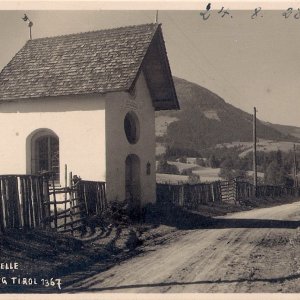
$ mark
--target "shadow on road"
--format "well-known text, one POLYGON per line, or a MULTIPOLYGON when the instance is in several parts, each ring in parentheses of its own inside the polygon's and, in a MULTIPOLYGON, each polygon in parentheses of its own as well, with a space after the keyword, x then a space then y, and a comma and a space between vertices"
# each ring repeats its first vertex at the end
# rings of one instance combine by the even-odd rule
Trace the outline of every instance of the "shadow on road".
POLYGON ((203 228, 208 229, 235 228, 280 228, 295 229, 300 226, 300 221, 284 220, 260 219, 245 219, 235 218, 209 217, 201 215, 201 213, 193 212, 185 210, 179 207, 172 206, 172 207, 155 208, 155 211, 152 210, 150 213, 146 214, 145 221, 150 223, 154 223, 158 225, 162 224, 175 227, 182 230, 195 229, 199 229, 203 228))
MULTIPOLYGON (((244 278, 228 280, 224 279, 224 280, 218 279, 220 280, 207 280, 188 282, 179 282, 175 281, 171 282, 156 283, 146 284, 137 284, 125 285, 106 287, 92 288, 94 287, 81 287, 72 289, 72 293, 79 292, 93 292, 110 291, 114 291, 127 289, 150 288, 161 287, 182 286, 191 285, 214 284, 228 284, 232 283, 253 282, 257 282, 278 283, 290 280, 300 279, 300 274, 293 274, 286 276, 282 277, 266 278, 244 278)), ((92 283, 93 285, 102 283, 96 281, 92 283)))

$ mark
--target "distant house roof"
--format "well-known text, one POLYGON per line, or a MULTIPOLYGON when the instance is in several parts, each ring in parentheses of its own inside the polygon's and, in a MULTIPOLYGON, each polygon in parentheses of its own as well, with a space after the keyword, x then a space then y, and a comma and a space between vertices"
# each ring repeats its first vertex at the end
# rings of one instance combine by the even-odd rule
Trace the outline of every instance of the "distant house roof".
POLYGON ((156 110, 167 109, 178 109, 179 106, 170 69, 160 24, 146 24, 144 25, 133 26, 111 29, 30 40, 23 47, 0 73, 0 101, 7 101, 34 98, 70 95, 77 95, 112 92, 117 91, 131 91, 134 87, 138 75, 143 69, 153 101, 156 110))

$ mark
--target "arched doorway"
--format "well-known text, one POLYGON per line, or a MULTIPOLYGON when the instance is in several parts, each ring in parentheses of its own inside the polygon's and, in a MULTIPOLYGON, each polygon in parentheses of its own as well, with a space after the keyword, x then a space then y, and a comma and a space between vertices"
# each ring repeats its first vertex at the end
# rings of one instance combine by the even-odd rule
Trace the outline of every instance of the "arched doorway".
POLYGON ((140 160, 138 156, 134 154, 131 154, 127 156, 125 163, 125 184, 126 200, 128 200, 133 210, 137 213, 139 213, 141 208, 141 197, 140 176, 140 160))

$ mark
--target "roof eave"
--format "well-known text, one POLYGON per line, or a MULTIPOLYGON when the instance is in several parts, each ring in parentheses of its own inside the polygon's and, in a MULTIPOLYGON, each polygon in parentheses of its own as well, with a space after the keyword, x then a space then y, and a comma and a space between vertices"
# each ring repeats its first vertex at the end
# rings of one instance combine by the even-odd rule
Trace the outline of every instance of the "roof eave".
POLYGON ((160 44, 163 49, 164 57, 167 69, 168 70, 167 73, 171 87, 173 99, 174 106, 172 106, 176 108, 170 108, 173 109, 180 110, 180 107, 174 83, 168 58, 164 40, 163 37, 161 28, 161 24, 160 23, 159 30, 159 37, 161 42, 160 44))
POLYGON ((163 107, 159 105, 157 105, 157 102, 161 102, 166 100, 156 99, 151 95, 153 103, 153 105, 156 111, 163 110, 180 110, 180 108, 175 88, 168 59, 167 55, 166 54, 166 50, 164 40, 162 35, 161 24, 157 24, 157 28, 156 29, 153 33, 152 37, 146 52, 144 53, 143 58, 141 62, 135 77, 128 86, 127 91, 130 92, 134 89, 135 85, 140 74, 142 72, 144 63, 151 44, 154 37, 157 32, 159 33, 160 43, 160 44, 163 48, 162 51, 165 62, 167 69, 167 73, 169 81, 173 96, 173 99, 169 99, 164 103, 166 107, 163 107), (170 101, 171 102, 173 103, 169 105, 170 101))
POLYGON ((3 103, 14 102, 27 100, 31 100, 45 98, 52 98, 65 97, 84 96, 102 96, 109 93, 126 92, 127 92, 127 89, 122 87, 123 88, 119 88, 96 92, 88 92, 76 93, 64 94, 52 95, 36 96, 28 97, 8 98, 0 98, 0 104, 3 103))

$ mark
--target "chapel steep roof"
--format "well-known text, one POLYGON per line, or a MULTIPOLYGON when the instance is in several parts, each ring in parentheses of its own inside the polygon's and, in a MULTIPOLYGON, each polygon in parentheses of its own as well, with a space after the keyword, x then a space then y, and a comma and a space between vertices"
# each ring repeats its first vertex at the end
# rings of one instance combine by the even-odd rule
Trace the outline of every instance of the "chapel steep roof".
POLYGON ((110 29, 29 40, 0 73, 0 101, 8 101, 46 97, 98 94, 121 91, 130 91, 134 89, 135 83, 140 72, 144 73, 154 106, 156 110, 169 109, 179 109, 179 106, 169 64, 164 41, 160 24, 144 24, 110 29))

